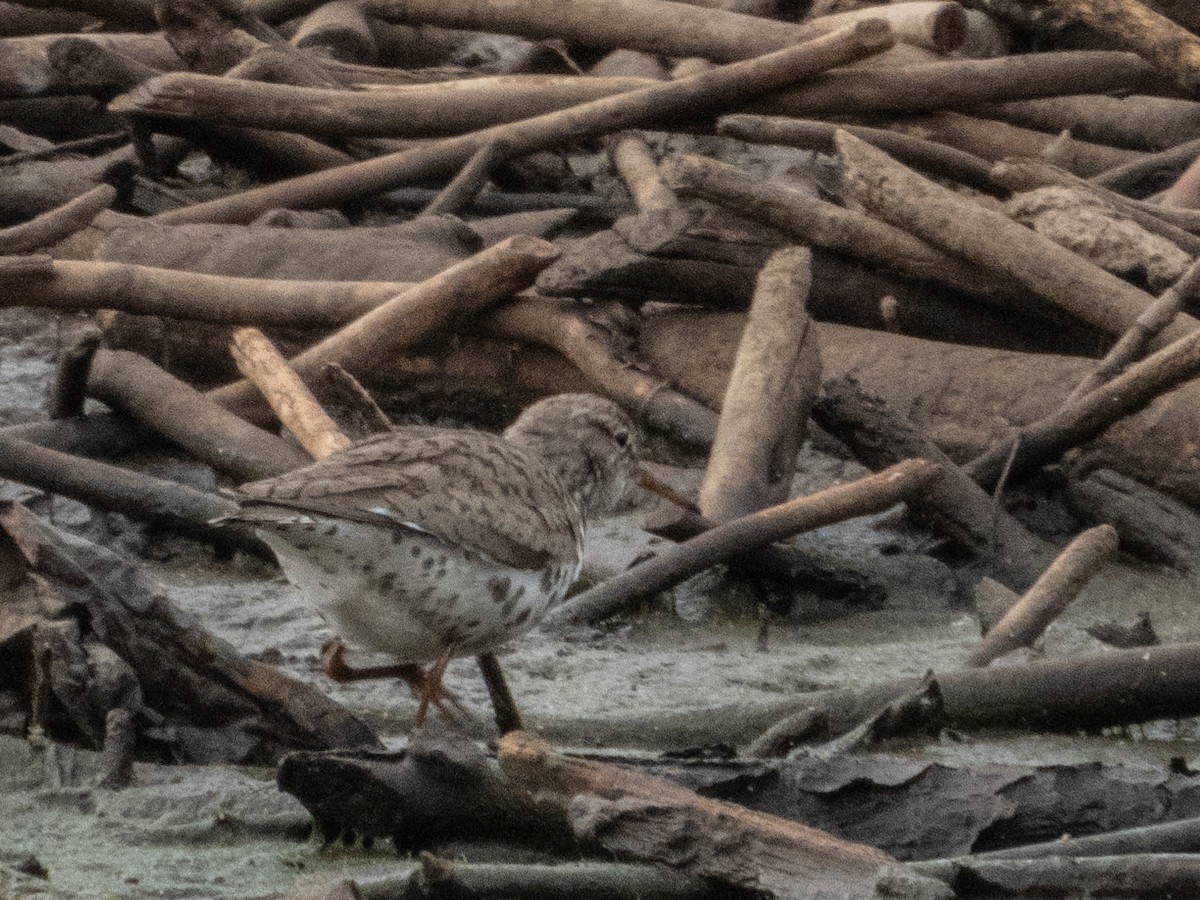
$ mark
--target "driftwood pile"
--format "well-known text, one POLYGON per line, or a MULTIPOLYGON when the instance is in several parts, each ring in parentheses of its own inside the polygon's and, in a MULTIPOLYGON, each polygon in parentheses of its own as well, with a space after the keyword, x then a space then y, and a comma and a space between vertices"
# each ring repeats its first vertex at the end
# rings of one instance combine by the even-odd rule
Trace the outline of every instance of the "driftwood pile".
MULTIPOLYGON (((915 738, 947 728, 1094 729, 1200 714, 1200 644, 1156 647, 1150 627, 1110 653, 988 668, 1029 646, 1120 550, 1194 575, 1200 557, 1200 14, 1182 0, 964 0, 960 2, 559 0, 23 0, 0 8, 0 304, 87 315, 60 360, 46 421, 0 427, 0 476, 232 550, 270 557, 253 532, 209 524, 230 508, 219 494, 120 467, 120 455, 165 439, 232 484, 281 473, 390 424, 376 398, 473 398, 506 411, 539 394, 578 389, 609 395, 680 452, 708 458, 696 508, 661 529, 678 543, 566 602, 545 627, 600 622, 718 562, 786 594, 802 575, 812 587, 870 592, 850 574, 821 572, 779 540, 903 502, 959 558, 986 634, 963 670, 683 723, 698 743, 735 745, 748 758, 703 781, 682 764, 653 775, 559 752, 516 730, 490 756, 465 739, 423 734, 401 756, 375 756, 372 731, 318 692, 236 652, 175 611, 120 557, 56 529, 16 503, 0 507, 0 728, 105 750, 105 785, 125 784, 135 760, 282 762, 279 784, 305 802, 328 837, 391 837, 405 851, 496 840, 540 853, 537 864, 458 863, 427 854, 418 872, 330 888, 322 897, 496 896, 793 897, 1088 895, 1187 896, 1200 892, 1200 846, 1191 817, 1185 765, 1154 810, 1123 804, 1120 815, 1030 814, 1034 790, 1006 817, 981 808, 942 843, 895 837, 937 791, 996 792, 932 779, 875 833, 850 825, 918 775, 891 759, 843 752, 893 736, 915 738), (1004 500, 1035 477, 1066 498, 1080 525, 1065 549, 1030 531, 1004 500), (789 500, 798 449, 812 435, 851 454, 873 475, 789 500), (957 854, 1042 841, 1075 830, 1114 835, 971 858, 957 854), (808 746, 813 766, 766 762, 808 746), (839 806, 831 797, 857 779, 860 794, 839 806), (549 867, 582 851, 595 862, 549 867)), ((1086 790, 1122 805, 1102 771, 1086 790)), ((663 725, 630 718, 630 735, 663 725)))

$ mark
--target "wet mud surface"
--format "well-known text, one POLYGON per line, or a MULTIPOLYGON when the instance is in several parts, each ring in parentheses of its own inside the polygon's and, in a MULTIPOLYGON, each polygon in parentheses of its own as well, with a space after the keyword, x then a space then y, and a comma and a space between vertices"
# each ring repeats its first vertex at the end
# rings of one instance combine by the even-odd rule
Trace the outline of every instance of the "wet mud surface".
MULTIPOLYGON (((979 637, 955 571, 927 555, 930 539, 892 514, 838 526, 803 539, 818 555, 870 575, 888 591, 884 606, 823 620, 821 600, 799 594, 794 615, 773 624, 767 653, 758 649, 754 593, 713 573, 699 576, 626 618, 604 627, 553 635, 535 632, 502 656, 511 687, 530 726, 566 746, 673 748, 688 737, 667 729, 631 741, 620 725, 633 714, 692 712, 699 721, 710 708, 767 704, 830 688, 864 685, 957 668, 979 637)), ((96 755, 0 735, 0 897, 260 897, 340 875, 360 876, 402 864, 386 846, 370 850, 321 847, 300 804, 275 789, 272 771, 217 767, 138 765, 134 787, 114 792, 96 787, 96 755)), ((314 684, 364 719, 392 746, 403 745, 417 706, 405 685, 389 681, 333 686, 319 670, 319 648, 333 634, 271 566, 243 558, 221 562, 207 549, 175 537, 153 536, 117 517, 89 511, 69 501, 34 499, 33 507, 59 524, 131 555, 141 554, 174 601, 242 651, 314 684)), ((1195 758, 1195 723, 1162 723, 1101 736, 962 735, 896 750, 949 764, 1084 762, 1162 769, 1171 757, 1195 758)), ((1045 653, 1052 658, 1101 648, 1083 629, 1098 622, 1128 623, 1147 611, 1163 643, 1200 639, 1196 584, 1180 576, 1127 561, 1100 577, 1045 637, 1045 653)), ((0 310, 0 423, 40 419, 60 326, 53 318, 20 310, 0 310)), ((600 525, 590 539, 588 568, 593 578, 621 568, 645 547, 634 516, 600 525)), ((486 733, 491 712, 474 661, 452 661, 446 682, 478 720, 472 729, 486 733)), ((807 450, 801 488, 809 490, 862 471, 819 451, 807 450)), ((31 498, 35 492, 0 481, 0 497, 31 498)), ((352 662, 371 662, 365 654, 352 654, 352 662)))

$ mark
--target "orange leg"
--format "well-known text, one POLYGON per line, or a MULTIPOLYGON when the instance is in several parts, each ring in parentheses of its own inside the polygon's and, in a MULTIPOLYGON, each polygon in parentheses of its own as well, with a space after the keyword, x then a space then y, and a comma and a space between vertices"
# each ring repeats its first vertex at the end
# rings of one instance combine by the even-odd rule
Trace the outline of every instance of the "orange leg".
MULTIPOLYGON (((433 664, 425 675, 424 682, 420 695, 420 703, 416 719, 416 726, 420 727, 424 720, 428 707, 431 702, 440 709, 447 718, 451 718, 443 705, 443 701, 452 697, 443 687, 442 680, 450 659, 450 652, 448 648, 433 664)), ((455 698, 452 702, 458 705, 455 698)))
POLYGON ((441 677, 449 660, 448 654, 439 659, 427 674, 419 664, 405 663, 354 668, 345 661, 346 646, 338 639, 333 639, 323 646, 321 656, 324 672, 334 681, 340 683, 388 678, 402 678, 421 701, 418 713, 418 726, 423 720, 430 702, 450 721, 455 721, 455 716, 449 707, 453 707, 461 713, 467 712, 456 696, 441 685, 441 677))

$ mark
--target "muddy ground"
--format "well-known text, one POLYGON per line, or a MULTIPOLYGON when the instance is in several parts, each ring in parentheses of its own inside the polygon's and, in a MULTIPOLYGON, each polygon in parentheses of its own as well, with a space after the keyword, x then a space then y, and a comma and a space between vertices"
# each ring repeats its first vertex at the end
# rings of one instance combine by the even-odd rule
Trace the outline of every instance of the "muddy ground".
MULTIPOLYGON (((510 683, 530 725, 563 745, 673 747, 704 736, 671 728, 628 734, 620 725, 632 713, 693 711, 692 721, 703 724, 711 708, 779 702, 821 689, 866 684, 957 667, 979 636, 959 574, 926 553, 937 542, 894 513, 826 529, 802 541, 822 558, 867 573, 887 590, 882 609, 852 609, 830 620, 830 604, 799 591, 794 615, 773 625, 767 653, 757 649, 754 592, 714 574, 702 575, 617 624, 558 636, 537 634, 513 646, 503 658, 510 683)), ((0 897, 255 897, 336 875, 360 876, 400 865, 390 850, 323 849, 308 833, 308 816, 295 800, 276 791, 272 772, 221 767, 138 767, 136 785, 119 793, 94 787, 95 755, 0 736, 0 897)), ((46 501, 25 488, 0 481, 0 497, 32 498, 31 506, 60 525, 142 558, 176 602, 242 650, 319 686, 371 724, 391 746, 402 745, 417 705, 404 686, 389 682, 334 686, 318 670, 317 650, 332 634, 271 567, 246 558, 219 563, 207 549, 178 538, 151 535, 111 514, 93 513, 67 500, 46 501)), ((1130 622, 1146 610, 1164 643, 1200 639, 1195 582, 1125 559, 1098 579, 1045 638, 1045 653, 1053 657, 1101 647, 1083 628, 1097 622, 1130 622)), ((904 751, 957 764, 1081 762, 1087 760, 1162 770, 1170 757, 1195 758, 1195 723, 1162 723, 1099 737, 963 736, 904 751)), ((38 312, 0 311, 0 425, 42 418, 45 392, 64 323, 38 312)), ((636 514, 597 527, 589 547, 589 571, 594 578, 622 566, 643 548, 636 514)), ((861 468, 807 447, 797 489, 809 490, 861 474, 861 468)), ((446 682, 487 728, 485 689, 470 659, 451 664, 446 682)), ((206 485, 206 471, 150 459, 141 463, 206 485)), ((1045 497, 1036 515, 1044 525, 1067 515, 1045 497)))

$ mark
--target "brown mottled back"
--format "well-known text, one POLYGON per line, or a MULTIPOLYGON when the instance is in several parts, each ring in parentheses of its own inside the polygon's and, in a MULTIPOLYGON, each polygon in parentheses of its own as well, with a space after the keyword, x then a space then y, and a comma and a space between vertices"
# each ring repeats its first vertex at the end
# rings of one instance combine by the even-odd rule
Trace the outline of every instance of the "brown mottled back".
POLYGON ((318 462, 280 476, 242 486, 238 493, 243 509, 231 519, 266 525, 279 508, 328 515, 369 524, 426 532, 462 550, 519 569, 533 570, 576 558, 582 538, 582 521, 578 501, 569 496, 560 480, 536 456, 492 434, 412 425, 371 438, 318 462))

